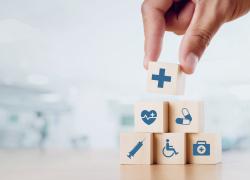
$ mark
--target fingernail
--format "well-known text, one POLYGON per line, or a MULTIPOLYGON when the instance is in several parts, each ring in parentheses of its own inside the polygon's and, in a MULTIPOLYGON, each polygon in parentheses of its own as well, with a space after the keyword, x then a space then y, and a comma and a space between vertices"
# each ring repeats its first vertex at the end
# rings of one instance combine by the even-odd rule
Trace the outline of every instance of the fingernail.
POLYGON ((197 64, 199 59, 197 55, 191 52, 192 53, 189 53, 186 57, 184 61, 184 66, 188 73, 193 73, 197 64))

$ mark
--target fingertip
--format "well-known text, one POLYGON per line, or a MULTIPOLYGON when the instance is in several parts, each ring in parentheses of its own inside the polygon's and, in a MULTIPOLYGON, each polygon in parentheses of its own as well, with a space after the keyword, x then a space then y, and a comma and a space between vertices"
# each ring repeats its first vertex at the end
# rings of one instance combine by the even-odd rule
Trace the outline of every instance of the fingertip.
POLYGON ((181 69, 184 73, 189 75, 193 74, 195 69, 194 68, 190 69, 192 68, 188 68, 186 67, 181 65, 181 69))
POLYGON ((148 62, 144 57, 143 65, 146 70, 148 70, 148 62))
POLYGON ((189 54, 185 57, 181 59, 180 65, 183 72, 187 74, 193 74, 197 65, 198 61, 199 61, 199 57, 195 54, 191 52, 192 53, 187 53, 189 54))
POLYGON ((149 56, 145 56, 143 61, 143 65, 146 70, 148 70, 149 62, 157 62, 157 59, 151 59, 147 57, 149 56))

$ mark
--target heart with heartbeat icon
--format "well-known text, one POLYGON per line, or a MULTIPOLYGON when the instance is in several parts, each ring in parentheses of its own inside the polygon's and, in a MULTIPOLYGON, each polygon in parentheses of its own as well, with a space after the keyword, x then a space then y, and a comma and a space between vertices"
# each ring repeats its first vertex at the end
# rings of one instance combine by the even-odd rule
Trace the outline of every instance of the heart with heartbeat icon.
POLYGON ((146 123, 148 125, 152 124, 156 119, 157 117, 157 112, 154 110, 149 110, 151 111, 145 110, 144 109, 141 113, 141 118, 145 124, 146 123))

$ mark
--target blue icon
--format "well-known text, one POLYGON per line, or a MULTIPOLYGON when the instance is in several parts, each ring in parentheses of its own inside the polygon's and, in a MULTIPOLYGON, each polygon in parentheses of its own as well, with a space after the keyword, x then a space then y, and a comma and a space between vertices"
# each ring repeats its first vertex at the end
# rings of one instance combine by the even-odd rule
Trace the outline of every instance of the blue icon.
POLYGON ((148 125, 152 124, 156 119, 157 117, 157 112, 154 110, 149 111, 145 110, 144 109, 141 113, 141 117, 145 124, 146 123, 148 125))
POLYGON ((143 140, 138 142, 132 150, 128 153, 127 157, 130 159, 135 156, 135 155, 143 145, 144 139, 143 140))
POLYGON ((188 109, 186 108, 182 108, 182 112, 183 118, 178 117, 177 119, 176 117, 176 122, 177 124, 186 125, 190 125, 192 120, 192 118, 191 114, 190 114, 188 109))
POLYGON ((197 141, 196 144, 193 144, 193 155, 196 156, 210 156, 210 144, 209 144, 205 141, 197 141))
POLYGON ((165 73, 165 69, 161 68, 160 67, 159 75, 153 74, 152 76, 152 80, 154 80, 158 81, 158 88, 162 88, 164 87, 164 83, 165 81, 167 82, 171 82, 171 76, 166 76, 165 73))
POLYGON ((169 141, 171 140, 167 139, 166 140, 166 145, 164 147, 163 146, 162 153, 165 157, 170 158, 175 155, 179 154, 172 145, 171 147, 169 141))

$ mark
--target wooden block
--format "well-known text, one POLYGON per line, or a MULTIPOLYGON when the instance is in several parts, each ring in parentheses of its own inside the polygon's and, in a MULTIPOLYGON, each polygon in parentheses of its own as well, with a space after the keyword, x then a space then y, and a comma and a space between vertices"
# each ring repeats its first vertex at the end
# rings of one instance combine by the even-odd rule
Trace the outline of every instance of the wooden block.
POLYGON ((120 136, 120 164, 152 164, 153 162, 153 137, 151 133, 121 133, 120 136))
POLYGON ((210 133, 199 133, 197 134, 187 134, 187 149, 188 159, 188 163, 201 164, 215 164, 221 162, 222 150, 221 142, 221 138, 218 134, 210 133))
POLYGON ((154 134, 153 138, 154 146, 154 163, 159 164, 185 164, 186 162, 186 137, 184 133, 163 133, 159 134, 154 134))
POLYGON ((135 122, 135 131, 138 132, 167 132, 168 128, 168 102, 139 102, 135 104, 134 112, 135 122))
POLYGON ((180 66, 177 64, 168 63, 156 62, 149 62, 148 71, 147 86, 147 90, 150 92, 159 93, 163 93, 171 95, 180 95, 184 93, 185 79, 184 73, 180 70, 180 66))
POLYGON ((176 132, 191 133, 195 133, 202 132, 204 129, 204 103, 201 101, 171 101, 173 102, 169 102, 169 132, 176 132))

